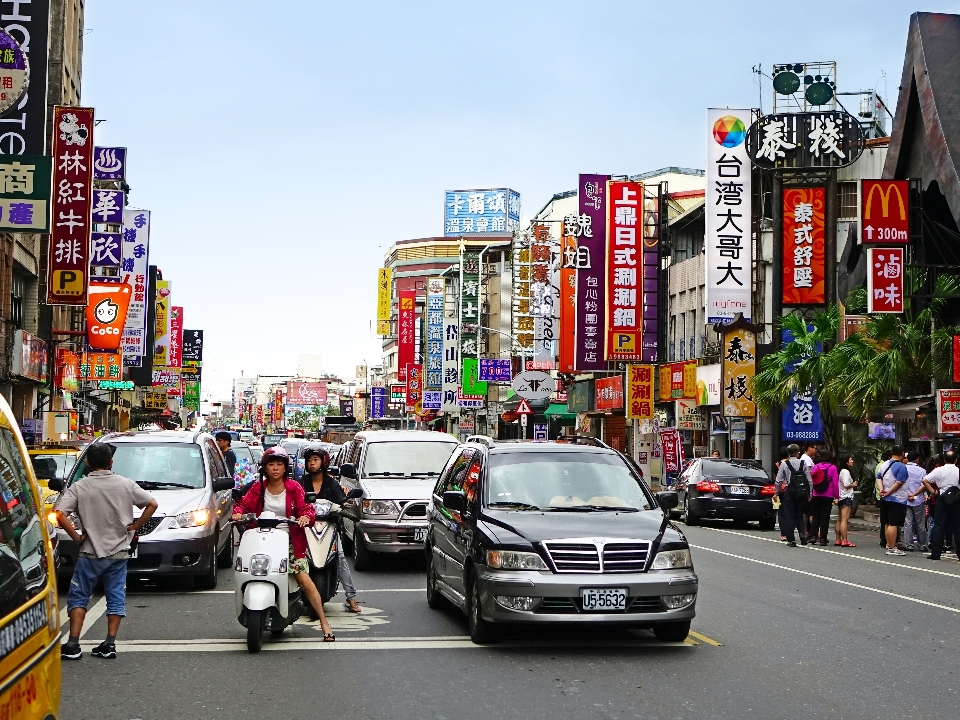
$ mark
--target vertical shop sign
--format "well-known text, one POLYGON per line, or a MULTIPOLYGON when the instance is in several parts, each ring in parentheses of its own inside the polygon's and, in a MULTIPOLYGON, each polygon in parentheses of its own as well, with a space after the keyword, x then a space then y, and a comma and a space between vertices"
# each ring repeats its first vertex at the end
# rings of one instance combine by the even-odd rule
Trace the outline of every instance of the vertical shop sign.
POLYGON ((410 290, 398 291, 398 343, 397 366, 398 380, 402 382, 406 380, 406 371, 407 365, 412 364, 415 359, 416 318, 415 317, 415 290, 410 290))
POLYGON ((658 354, 658 329, 660 322, 659 312, 660 252, 660 191, 658 185, 655 191, 643 186, 643 274, 642 289, 643 293, 642 350, 642 359, 648 362, 656 361, 658 354))
POLYGON ((670 366, 670 388, 671 392, 670 399, 679 399, 684 397, 684 371, 686 363, 672 363, 670 366))
POLYGON ((445 281, 443 277, 432 277, 427 279, 427 323, 425 389, 439 391, 442 387, 443 359, 443 325, 444 315, 445 281))
POLYGON ((960 383, 960 336, 954 335, 952 338, 952 379, 954 383, 960 383))
POLYGON ((727 327, 723 334, 722 360, 723 382, 721 402, 724 416, 751 418, 755 417, 755 406, 752 396, 751 384, 755 374, 756 358, 756 345, 755 334, 746 324, 739 322, 727 327))
POLYGON ((420 413, 422 410, 422 403, 423 389, 422 364, 411 363, 407 365, 406 378, 406 411, 420 413))
POLYGON ((672 382, 673 374, 672 365, 667 364, 659 366, 659 402, 667 402, 673 400, 672 389, 672 382))
POLYGON ((783 305, 819 305, 825 303, 825 187, 787 187, 783 189, 783 305))
POLYGON ((731 322, 739 312, 747 321, 751 318, 752 259, 751 220, 752 216, 751 167, 745 143, 752 111, 744 109, 707 109, 706 221, 705 226, 706 307, 707 323, 731 322))
POLYGON ((183 408, 197 412, 199 411, 200 397, 200 383, 196 381, 184 381, 183 408))
POLYGON ((910 227, 909 180, 860 180, 858 227, 861 229, 861 239, 863 243, 908 243, 910 227))
POLYGON ((867 273, 868 313, 902 313, 904 309, 904 248, 879 248, 869 247, 867 251, 867 273))
POLYGON ((443 325, 444 338, 443 343, 443 356, 442 403, 441 411, 453 413, 458 411, 458 405, 457 401, 459 385, 460 365, 459 338, 459 321, 455 318, 445 318, 443 325))
POLYGON ((273 421, 278 424, 282 421, 284 416, 283 411, 284 402, 283 401, 283 390, 278 388, 275 392, 273 406, 273 421))
POLYGON ((549 228, 546 224, 535 224, 532 228, 530 251, 529 286, 530 290, 530 314, 533 320, 533 369, 550 370, 555 368, 557 351, 556 342, 558 331, 558 256, 549 228))
POLYGON ((569 215, 564 218, 562 226, 559 301, 559 368, 561 372, 570 373, 575 370, 575 347, 576 343, 577 295, 577 233, 579 226, 577 215, 569 215))
POLYGON ((170 310, 170 334, 168 358, 168 366, 178 368, 182 366, 183 324, 183 306, 172 306, 170 310))
POLYGON ((611 181, 608 188, 607 230, 606 321, 606 360, 625 361, 642 359, 643 291, 643 207, 644 189, 642 183, 611 181))
POLYGON ((55 106, 54 115, 53 163, 54 161, 52 213, 47 272, 47 305, 86 305, 89 276, 91 212, 94 110, 90 108, 55 106))
POLYGON ((938 434, 956 434, 960 433, 960 389, 938 389, 938 434))
POLYGON ((157 285, 154 336, 154 355, 153 366, 158 367, 168 367, 170 330, 171 287, 172 283, 168 281, 158 280, 157 285))
POLYGON ((462 358, 478 356, 479 347, 478 342, 478 327, 480 319, 480 277, 479 254, 464 252, 461 256, 461 291, 460 314, 460 350, 462 358))
POLYGON ((666 428, 659 431, 665 471, 675 473, 680 472, 683 460, 683 452, 681 439, 679 430, 675 428, 666 428))
POLYGON ((682 397, 686 399, 697 399, 697 361, 687 361, 683 367, 683 393, 682 397))
POLYGON ((626 370, 627 385, 626 390, 626 417, 633 419, 649 419, 653 417, 654 397, 654 367, 650 365, 629 364, 626 370))
POLYGON ((203 330, 194 330, 184 329, 183 335, 182 359, 184 363, 200 363, 203 359, 203 330))
POLYGON ((371 408, 370 415, 371 419, 378 419, 384 417, 386 413, 386 388, 382 386, 375 386, 370 388, 371 398, 371 408))
POLYGON ((121 191, 97 189, 93 191, 92 208, 92 222, 100 224, 121 224, 125 202, 125 193, 121 191))
POLYGON ((391 286, 392 270, 389 268, 379 268, 378 273, 377 316, 377 334, 385 336, 390 334, 391 296, 391 286))
POLYGON ((150 334, 147 330, 147 302, 148 298, 150 211, 144 210, 125 209, 123 215, 121 262, 121 276, 133 287, 133 291, 123 332, 122 346, 125 357, 140 358, 147 354, 150 341, 150 334))
POLYGON ((606 215, 605 198, 608 175, 580 174, 578 189, 579 215, 577 219, 577 331, 575 365, 578 371, 604 370, 606 366, 604 359, 603 319, 606 307, 606 215))
POLYGON ((531 310, 531 243, 532 237, 529 232, 520 232, 515 234, 513 242, 513 312, 512 321, 513 337, 521 355, 525 356, 533 350, 535 325, 531 310))
POLYGON ((793 391, 782 413, 782 441, 798 442, 806 440, 823 441, 823 426, 819 403, 811 387, 805 391, 793 391))
POLYGON ((0 153, 19 155, 48 155, 47 113, 48 61, 48 44, 50 20, 50 0, 0 0, 0 24, 18 43, 28 59, 30 75, 27 91, 16 105, 5 112, 0 119, 0 153))

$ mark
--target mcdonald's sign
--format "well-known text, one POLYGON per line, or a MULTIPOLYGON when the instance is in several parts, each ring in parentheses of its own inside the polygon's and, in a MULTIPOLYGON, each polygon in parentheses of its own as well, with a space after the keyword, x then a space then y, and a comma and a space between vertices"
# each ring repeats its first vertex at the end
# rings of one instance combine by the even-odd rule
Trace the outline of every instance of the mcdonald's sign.
POLYGON ((909 183, 905 180, 862 180, 860 188, 860 211, 859 224, 863 243, 900 243, 905 244, 909 242, 910 211, 909 200, 909 183))

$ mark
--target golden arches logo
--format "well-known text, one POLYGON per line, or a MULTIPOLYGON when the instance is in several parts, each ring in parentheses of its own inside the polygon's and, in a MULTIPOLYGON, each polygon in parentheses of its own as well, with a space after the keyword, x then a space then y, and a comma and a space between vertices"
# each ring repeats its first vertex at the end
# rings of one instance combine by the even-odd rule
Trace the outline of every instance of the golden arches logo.
POLYGON ((907 220, 907 213, 905 203, 899 185, 892 181, 884 190, 879 183, 874 183, 871 187, 867 197, 864 210, 864 219, 869 220, 871 216, 871 209, 873 205, 874 192, 878 192, 880 197, 882 217, 888 218, 891 192, 896 191, 900 212, 900 220, 907 220))

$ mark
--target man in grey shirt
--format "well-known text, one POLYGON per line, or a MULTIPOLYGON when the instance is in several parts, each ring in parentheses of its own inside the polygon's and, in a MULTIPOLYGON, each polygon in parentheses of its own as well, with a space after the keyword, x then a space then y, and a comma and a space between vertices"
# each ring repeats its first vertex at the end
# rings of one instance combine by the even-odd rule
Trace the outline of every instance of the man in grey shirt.
POLYGON ((102 580, 107 606, 108 633, 105 641, 92 651, 93 655, 109 659, 116 658, 115 639, 122 619, 125 615, 125 598, 127 566, 132 540, 138 531, 156 511, 158 503, 134 481, 112 473, 113 451, 107 443, 93 443, 83 457, 90 472, 65 490, 56 510, 58 524, 78 544, 79 556, 70 585, 67 603, 70 622, 69 640, 61 649, 61 658, 78 661, 82 656, 79 639, 90 598, 98 582, 102 580), (73 512, 79 516, 84 534, 79 533, 67 516, 73 512), (139 519, 133 520, 133 505, 143 509, 139 519))
POLYGON ((782 518, 784 523, 780 533, 786 537, 788 547, 796 547, 795 530, 799 535, 802 546, 808 543, 803 512, 804 503, 809 500, 809 494, 812 483, 809 466, 799 458, 800 446, 791 443, 786 449, 788 457, 781 462, 776 479, 776 489, 780 496, 783 512, 782 518), (805 483, 799 483, 800 478, 805 479, 805 483))

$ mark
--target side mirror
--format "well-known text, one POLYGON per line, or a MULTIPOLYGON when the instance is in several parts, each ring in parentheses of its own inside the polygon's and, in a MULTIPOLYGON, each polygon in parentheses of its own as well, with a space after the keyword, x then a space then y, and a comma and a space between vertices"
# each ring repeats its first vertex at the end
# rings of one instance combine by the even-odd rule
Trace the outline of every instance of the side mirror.
POLYGON ((355 466, 351 463, 344 463, 339 467, 340 476, 345 478, 352 479, 357 479, 357 475, 355 466))
POLYGON ((347 494, 347 499, 360 499, 363 495, 363 490, 360 488, 356 488, 352 490, 347 494))
POLYGON ((305 495, 306 502, 311 504, 316 501, 317 495, 315 492, 306 492, 305 495))
POLYGON ((662 510, 667 511, 678 507, 679 503, 678 494, 674 491, 659 491, 655 495, 658 504, 662 510))
POLYGON ((460 491, 445 491, 443 494, 443 504, 445 508, 453 512, 463 513, 466 509, 466 497, 464 493, 460 491))
POLYGON ((341 471, 339 466, 331 466, 327 468, 327 472, 334 477, 340 477, 341 471))
POLYGON ((55 492, 62 492, 63 488, 63 482, 60 478, 52 478, 48 479, 47 485, 49 489, 55 492))
POLYGON ((233 477, 220 477, 213 480, 213 492, 220 492, 226 490, 232 490, 235 485, 233 477))
POLYGON ((244 493, 242 489, 233 489, 231 494, 234 502, 238 501, 243 498, 244 493))

